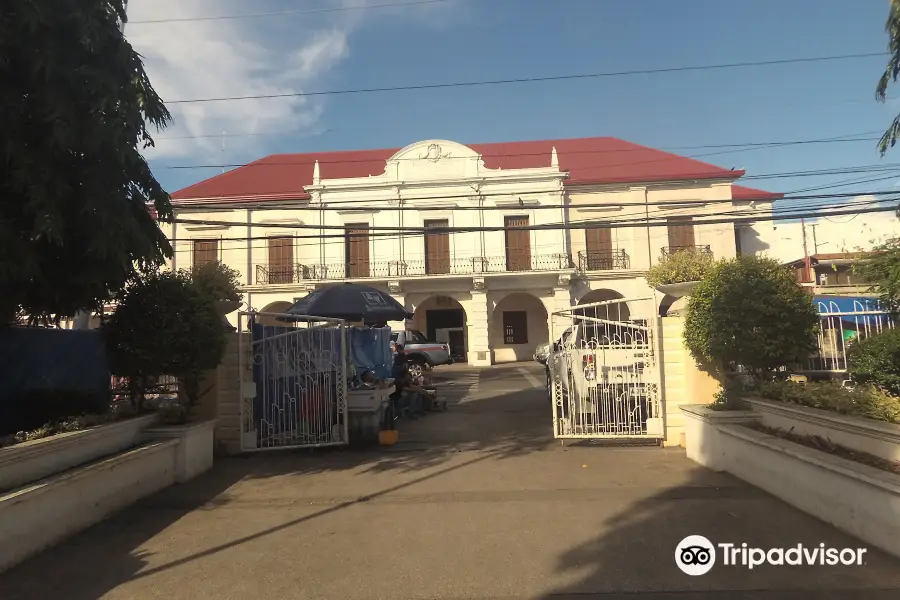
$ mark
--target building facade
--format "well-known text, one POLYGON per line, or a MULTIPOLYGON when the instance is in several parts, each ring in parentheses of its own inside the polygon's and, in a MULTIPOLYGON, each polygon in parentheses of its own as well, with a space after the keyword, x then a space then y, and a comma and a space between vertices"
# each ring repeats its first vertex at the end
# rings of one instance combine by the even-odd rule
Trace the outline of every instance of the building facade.
POLYGON ((475 366, 530 359, 535 346, 548 341, 552 330, 562 331, 550 316, 575 304, 652 295, 642 275, 664 254, 696 247, 722 258, 736 255, 734 224, 704 224, 702 219, 737 211, 743 216, 768 211, 778 195, 733 185, 744 172, 729 170, 611 138, 586 138, 467 146, 446 140, 425 140, 400 149, 281 155, 273 155, 174 193, 175 222, 161 225, 176 249, 171 267, 178 269, 217 259, 240 272, 247 305, 260 312, 280 313, 311 290, 340 281, 359 281, 388 291, 414 314, 412 326, 429 338, 449 342, 455 353, 475 366))

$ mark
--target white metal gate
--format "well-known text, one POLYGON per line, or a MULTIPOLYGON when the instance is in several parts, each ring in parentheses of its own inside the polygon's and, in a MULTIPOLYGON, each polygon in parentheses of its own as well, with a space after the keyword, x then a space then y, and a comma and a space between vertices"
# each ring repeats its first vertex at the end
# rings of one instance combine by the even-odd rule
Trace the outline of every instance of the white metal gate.
POLYGON ((239 316, 239 360, 241 403, 241 446, 244 451, 286 448, 331 446, 348 444, 349 426, 347 414, 348 335, 344 320, 288 316, 299 321, 280 325, 261 324, 261 319, 269 323, 287 315, 243 311, 239 316))
POLYGON ((659 321, 654 297, 612 300, 575 306, 552 315, 551 350, 548 362, 554 411, 554 434, 556 438, 582 439, 627 438, 662 439, 664 435, 659 364, 660 350, 659 321))

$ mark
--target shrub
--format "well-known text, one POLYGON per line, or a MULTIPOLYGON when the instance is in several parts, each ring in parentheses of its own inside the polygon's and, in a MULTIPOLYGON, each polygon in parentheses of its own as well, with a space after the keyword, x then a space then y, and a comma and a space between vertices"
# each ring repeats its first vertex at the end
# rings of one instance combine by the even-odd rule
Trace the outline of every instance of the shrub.
POLYGON ((900 328, 893 328, 868 337, 864 340, 851 343, 847 351, 848 369, 852 379, 858 383, 875 385, 894 395, 900 395, 900 328))
POLYGON ((758 394, 767 399, 784 402, 882 421, 900 424, 900 398, 891 395, 885 391, 874 386, 861 386, 850 389, 841 387, 832 383, 816 383, 800 384, 788 381, 779 382, 759 382, 758 387, 758 394))
POLYGON ((213 261, 193 268, 184 274, 197 288, 201 292, 208 295, 215 300, 228 301, 236 301, 241 300, 242 296, 239 289, 240 284, 238 272, 219 262, 213 261))
POLYGON ((815 335, 818 325, 818 317, 810 297, 799 285, 791 272, 771 259, 748 256, 717 263, 697 286, 689 298, 685 322, 685 343, 700 364, 713 371, 723 372, 729 365, 741 365, 756 375, 807 359, 816 346, 815 335))
POLYGON ((107 344, 111 369, 115 375, 129 378, 132 398, 141 406, 146 388, 151 379, 166 375, 174 376, 182 382, 190 404, 195 404, 199 396, 199 382, 203 372, 218 366, 224 353, 227 340, 221 317, 214 302, 209 295, 198 289, 184 272, 150 273, 127 287, 115 311, 103 328, 107 344))
POLYGON ((686 249, 674 253, 661 259, 659 263, 651 267, 646 276, 648 284, 652 287, 663 285, 696 281, 700 281, 712 268, 716 264, 711 252, 706 252, 686 249))

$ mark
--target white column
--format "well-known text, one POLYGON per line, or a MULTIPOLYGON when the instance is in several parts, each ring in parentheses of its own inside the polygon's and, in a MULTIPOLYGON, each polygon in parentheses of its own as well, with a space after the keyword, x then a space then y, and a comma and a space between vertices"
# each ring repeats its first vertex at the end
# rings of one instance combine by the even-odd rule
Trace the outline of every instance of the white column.
POLYGON ((553 313, 570 309, 573 304, 570 282, 568 275, 561 275, 558 282, 558 285, 553 288, 552 296, 549 303, 550 307, 548 318, 548 326, 551 338, 551 342, 555 342, 562 334, 566 329, 572 325, 571 316, 567 314, 563 315, 554 315, 553 313))
POLYGON ((493 357, 490 345, 490 312, 487 295, 484 289, 472 291, 471 309, 467 315, 468 339, 468 363, 473 366, 489 366, 493 364, 493 357))

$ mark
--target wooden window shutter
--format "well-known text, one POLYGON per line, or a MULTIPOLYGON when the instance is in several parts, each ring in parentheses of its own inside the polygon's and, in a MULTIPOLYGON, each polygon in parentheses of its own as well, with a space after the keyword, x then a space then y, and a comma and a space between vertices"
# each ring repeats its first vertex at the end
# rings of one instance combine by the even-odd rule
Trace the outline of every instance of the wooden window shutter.
POLYGON ((219 261, 219 249, 218 240, 193 240, 193 266, 198 267, 213 262, 219 261))
MULTIPOLYGON (((425 237, 425 257, 426 259, 425 270, 427 274, 447 274, 451 272, 450 265, 450 247, 449 232, 444 231, 440 232, 426 232, 425 237)), ((449 228, 449 220, 444 219, 442 220, 426 220, 424 223, 424 229, 449 228)))
POLYGON ((527 227, 530 219, 526 216, 507 216, 504 221, 506 229, 505 233, 506 241, 506 262, 508 271, 523 271, 531 269, 531 255, 530 234, 530 230, 511 230, 510 227, 527 227))
POLYGON ((587 258, 587 266, 588 270, 607 270, 613 268, 612 230, 609 228, 589 228, 585 230, 585 247, 587 258))
POLYGON ((369 227, 367 223, 359 223, 345 225, 345 242, 347 270, 346 269, 347 277, 354 278, 365 278, 370 276, 369 227))
POLYGON ((693 248, 695 245, 694 226, 690 218, 669 221, 668 226, 668 239, 670 251, 693 248))
POLYGON ((293 238, 287 237, 270 237, 268 240, 268 283, 277 284, 290 283, 294 283, 293 244, 293 238))

